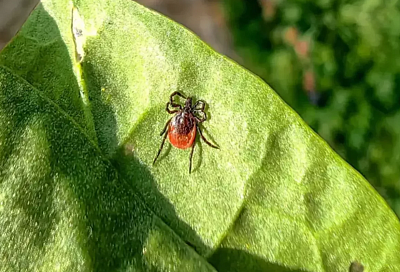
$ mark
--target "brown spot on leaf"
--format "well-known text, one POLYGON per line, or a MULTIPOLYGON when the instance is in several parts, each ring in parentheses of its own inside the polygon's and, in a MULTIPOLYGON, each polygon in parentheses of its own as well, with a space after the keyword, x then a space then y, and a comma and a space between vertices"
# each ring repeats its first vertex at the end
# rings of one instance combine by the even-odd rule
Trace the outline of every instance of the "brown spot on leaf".
POLYGON ((363 272, 364 270, 364 266, 360 263, 355 261, 353 262, 352 262, 349 268, 349 272, 363 272))

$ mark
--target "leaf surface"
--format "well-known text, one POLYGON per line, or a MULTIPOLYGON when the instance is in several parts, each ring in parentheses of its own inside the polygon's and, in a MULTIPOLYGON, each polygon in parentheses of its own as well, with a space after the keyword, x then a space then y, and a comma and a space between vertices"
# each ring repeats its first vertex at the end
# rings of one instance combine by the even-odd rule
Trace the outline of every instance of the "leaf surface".
POLYGON ((0 266, 2 271, 263 271, 347 271, 353 261, 359 262, 370 271, 395 271, 400 268, 400 226, 397 218, 367 181, 337 155, 261 80, 231 61, 216 53, 183 27, 131 1, 87 1, 45 0, 32 14, 18 35, 0 54, 0 230, 0 266), (206 137, 220 146, 220 150, 212 149, 198 139, 196 143, 193 174, 188 175, 189 150, 179 150, 167 144, 158 162, 151 165, 163 138, 158 135, 170 117, 165 111, 165 105, 174 90, 207 102, 206 111, 210 119, 200 125, 206 137))

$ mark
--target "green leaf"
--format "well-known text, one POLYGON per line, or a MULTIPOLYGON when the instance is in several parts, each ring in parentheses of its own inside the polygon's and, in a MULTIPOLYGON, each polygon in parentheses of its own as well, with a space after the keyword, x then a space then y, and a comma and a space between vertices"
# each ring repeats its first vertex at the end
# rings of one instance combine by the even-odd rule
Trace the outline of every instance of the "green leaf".
POLYGON ((88 1, 46 0, 34 11, 18 35, 0 54, 0 230, 0 271, 348 271, 352 262, 359 262, 369 271, 395 271, 400 269, 400 225, 397 218, 382 199, 363 178, 337 155, 261 80, 212 50, 183 27, 131 1, 88 1), (201 125, 207 137, 219 145, 221 150, 212 149, 198 139, 195 150, 193 174, 188 173, 189 151, 166 147, 155 167, 152 162, 162 140, 159 133, 170 116, 164 110, 170 93, 176 90, 206 101, 209 120, 201 125))

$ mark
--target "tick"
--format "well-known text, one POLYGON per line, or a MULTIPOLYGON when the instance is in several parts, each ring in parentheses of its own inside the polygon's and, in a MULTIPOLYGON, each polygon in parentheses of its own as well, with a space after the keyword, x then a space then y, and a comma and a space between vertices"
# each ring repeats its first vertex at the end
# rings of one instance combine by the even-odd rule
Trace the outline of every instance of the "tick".
POLYGON ((187 149, 191 147, 189 162, 189 173, 191 173, 192 165, 192 161, 195 144, 196 134, 198 133, 205 143, 214 148, 219 149, 217 146, 212 144, 204 137, 200 128, 199 124, 207 120, 207 116, 204 111, 206 103, 202 100, 198 100, 193 106, 191 97, 186 97, 179 92, 176 91, 171 94, 169 102, 166 105, 166 111, 170 114, 175 114, 172 118, 167 121, 163 130, 160 134, 160 136, 164 135, 161 145, 153 162, 153 166, 162 150, 167 137, 168 136, 170 143, 174 146, 180 149, 187 149), (185 99, 185 105, 183 106, 174 102, 175 95, 185 99))

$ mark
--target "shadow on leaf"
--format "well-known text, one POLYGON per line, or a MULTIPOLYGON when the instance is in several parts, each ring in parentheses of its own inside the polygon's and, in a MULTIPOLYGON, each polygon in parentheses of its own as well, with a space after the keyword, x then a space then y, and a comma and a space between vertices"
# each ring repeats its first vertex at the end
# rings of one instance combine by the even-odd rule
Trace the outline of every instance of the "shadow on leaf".
MULTIPOLYGON (((71 108, 66 108, 53 97, 36 86, 38 90, 31 89, 35 82, 24 82, 9 71, 2 71, 7 78, 0 86, 0 120, 8 123, 1 131, 7 147, 1 147, 0 173, 2 180, 0 185, 10 192, 9 204, 4 206, 5 212, 1 214, 0 227, 6 230, 0 241, 0 256, 8 256, 9 262, 0 267, 16 267, 22 271, 32 271, 42 267, 43 262, 50 264, 68 263, 68 269, 77 271, 78 267, 96 271, 120 271, 134 268, 144 271, 162 271, 157 265, 167 262, 178 271, 197 270, 196 265, 212 272, 212 267, 206 263, 206 253, 214 251, 204 244, 192 227, 178 217, 173 206, 159 191, 150 171, 135 155, 134 147, 127 145, 117 147, 117 123, 113 109, 102 95, 100 81, 101 73, 85 61, 82 65, 83 77, 86 81, 91 100, 96 108, 93 117, 98 146, 82 124, 82 115, 70 115, 71 108), (38 141, 38 154, 30 154, 31 146, 23 142, 27 132, 32 141, 38 141), (184 259, 192 260, 192 268, 188 270, 176 264, 184 259), (149 242, 150 236, 157 232, 166 238, 154 239, 156 244, 152 248, 149 242), (18 158, 22 158, 21 151, 28 156, 24 157, 24 168, 19 169, 18 158), (160 255, 155 256, 146 249, 153 249, 160 255), (156 260, 165 256, 173 259, 156 260), (41 130, 32 130, 33 125, 41 130), (95 112, 103 112, 99 117, 95 112)), ((301 271, 284 268, 242 251, 231 249, 218 249, 209 260, 220 271, 301 271)), ((53 29, 57 25, 40 4, 35 12, 41 12, 40 19, 50 22, 53 29)), ((71 63, 62 74, 65 78, 75 77, 71 63)), ((69 60, 68 48, 64 46, 56 53, 69 60)), ((74 96, 80 96, 77 81, 68 83, 75 92, 74 96)))
POLYGON ((312 272, 308 271, 294 268, 289 268, 281 265, 269 262, 262 258, 251 254, 246 251, 228 248, 220 248, 209 258, 209 262, 219 271, 241 272, 242 271, 262 272, 266 271, 285 272, 312 272))

